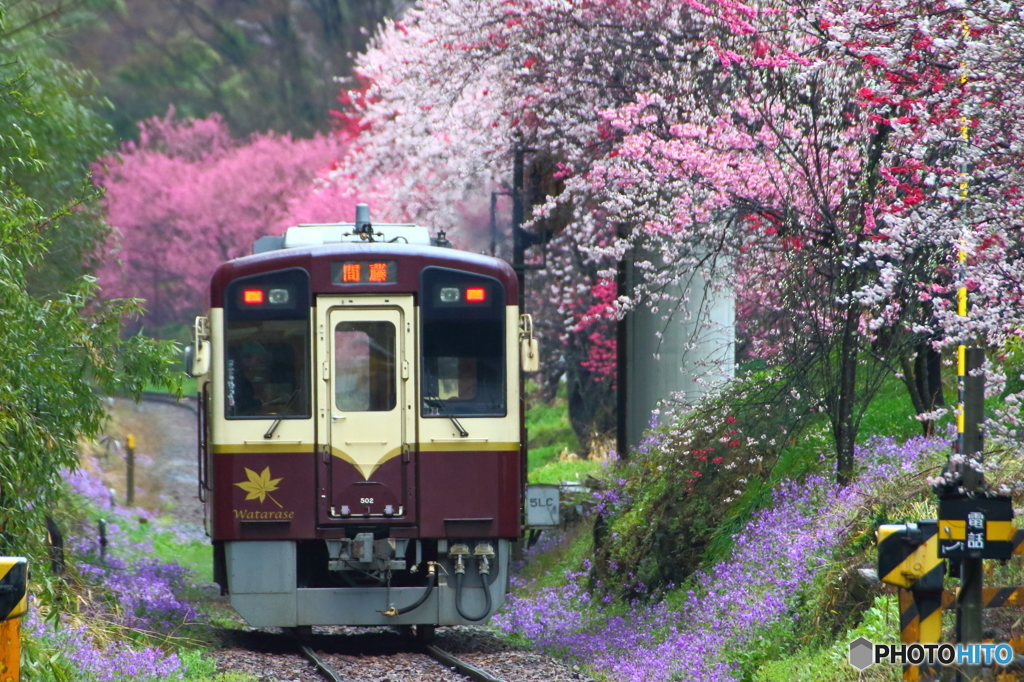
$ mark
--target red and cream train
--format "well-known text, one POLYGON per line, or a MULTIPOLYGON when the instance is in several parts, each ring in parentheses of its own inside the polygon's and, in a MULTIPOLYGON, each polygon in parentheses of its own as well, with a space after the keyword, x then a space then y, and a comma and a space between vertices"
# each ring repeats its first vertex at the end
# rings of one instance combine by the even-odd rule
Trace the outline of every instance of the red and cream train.
POLYGON ((256 243, 253 255, 223 263, 212 277, 208 314, 197 319, 187 366, 200 380, 199 486, 214 551, 215 577, 235 608, 251 625, 296 628, 320 625, 418 625, 426 633, 437 625, 464 624, 487 619, 504 600, 511 543, 521 536, 525 475, 520 369, 532 370, 537 357, 528 317, 519 315, 516 274, 503 260, 447 249, 443 234, 432 240, 425 228, 409 225, 370 225, 367 208, 360 205, 355 223, 293 227, 282 237, 265 237, 256 243))

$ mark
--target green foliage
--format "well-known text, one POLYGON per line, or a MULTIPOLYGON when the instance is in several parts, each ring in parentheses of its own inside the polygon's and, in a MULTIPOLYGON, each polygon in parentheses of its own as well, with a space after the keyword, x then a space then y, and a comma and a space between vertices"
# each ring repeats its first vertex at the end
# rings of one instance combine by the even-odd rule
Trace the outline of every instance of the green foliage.
POLYGON ((1008 339, 1002 349, 1002 368, 1006 376, 1006 384, 1004 394, 1015 393, 1024 390, 1024 344, 1019 337, 1013 336, 1008 339))
MULTIPOLYGON (((773 488, 782 479, 801 479, 810 473, 828 471, 831 463, 822 460, 822 453, 830 452, 833 442, 826 417, 819 415, 806 415, 800 437, 789 442, 781 451, 768 476, 750 481, 740 497, 726 511, 710 539, 704 560, 708 565, 725 556, 732 546, 733 537, 758 509, 762 508, 769 502, 773 488)), ((900 380, 893 376, 886 379, 865 412, 857 440, 861 445, 874 436, 893 437, 899 442, 922 434, 921 424, 914 417, 914 410, 904 385, 900 380)), ((941 431, 949 421, 948 417, 935 425, 941 431)))
MULTIPOLYGON (((272 3, 243 0, 139 0, 129 3, 113 2, 96 13, 96 20, 66 38, 68 58, 80 67, 90 69, 101 81, 101 92, 116 105, 108 114, 120 138, 136 137, 135 122, 166 114, 170 102, 182 117, 203 118, 216 111, 221 114, 238 137, 269 129, 306 136, 330 126, 329 110, 337 105, 338 88, 333 79, 350 73, 353 55, 363 50, 377 24, 396 9, 393 0, 304 0, 272 3)), ((40 0, 41 4, 52 5, 60 0, 40 0)))
POLYGON ((539 393, 535 386, 527 385, 528 407, 526 415, 526 425, 529 439, 528 444, 528 471, 533 471, 557 459, 558 455, 565 450, 579 454, 582 448, 569 421, 565 384, 561 382, 554 400, 548 403, 535 398, 539 393))
POLYGON ((98 112, 109 109, 109 103, 95 94, 93 77, 54 57, 54 41, 48 37, 79 22, 86 0, 49 7, 45 3, 17 2, 0 9, 0 132, 0 182, 6 187, 16 187, 35 202, 43 215, 55 214, 73 203, 74 211, 65 211, 60 221, 42 221, 38 226, 50 247, 46 255, 27 274, 30 290, 37 295, 54 296, 97 265, 91 258, 108 233, 87 175, 90 164, 112 146, 111 129, 98 112))
MULTIPOLYGON (((791 445, 807 426, 819 418, 800 397, 792 397, 778 373, 756 372, 736 380, 717 397, 710 398, 693 411, 677 417, 667 426, 648 434, 610 477, 625 479, 625 485, 599 525, 595 572, 604 585, 619 588, 624 596, 635 597, 634 588, 641 583, 655 594, 670 584, 680 585, 705 559, 705 552, 723 525, 734 532, 749 519, 749 513, 766 502, 771 490, 772 473, 782 449, 791 445), (739 498, 738 513, 730 512, 739 498)), ((789 470, 808 469, 818 464, 820 450, 812 458, 797 458, 786 465, 789 470)))
POLYGON ((21 672, 22 678, 28 682, 76 682, 77 673, 60 652, 51 650, 30 634, 23 631, 21 636, 22 662, 21 672))
POLYGON ((140 336, 120 339, 120 319, 141 312, 136 301, 101 303, 96 300, 97 290, 93 278, 86 276, 54 298, 36 299, 28 291, 25 269, 41 259, 44 249, 39 227, 60 216, 43 216, 35 203, 11 187, 0 202, 0 328, 5 329, 0 341, 0 482, 0 522, 16 547, 31 535, 52 503, 60 481, 60 469, 74 468, 77 462, 77 438, 96 436, 104 413, 101 399, 93 389, 138 396, 147 382, 165 381, 171 368, 173 347, 140 336))
POLYGON ((823 648, 804 647, 792 654, 762 665, 754 676, 754 682, 817 682, 824 680, 839 682, 847 681, 895 682, 902 679, 902 666, 877 665, 861 673, 848 664, 849 642, 863 636, 874 643, 899 644, 899 615, 896 597, 891 595, 877 596, 873 604, 864 614, 860 624, 847 632, 829 647, 823 648))
POLYGON ((59 64, 30 69, 44 54, 34 40, 14 41, 10 14, 0 13, 0 45, 7 56, 0 72, 0 129, 16 133, 4 136, 0 148, 0 360, 0 526, 3 530, 0 551, 34 554, 42 537, 42 517, 52 509, 59 490, 61 470, 77 466, 77 438, 95 436, 105 412, 98 391, 139 396, 146 383, 171 382, 173 345, 140 337, 120 338, 121 321, 142 311, 137 301, 99 302, 94 278, 81 274, 81 254, 90 249, 99 230, 82 216, 92 210, 88 195, 73 192, 72 172, 78 172, 78 186, 85 181, 80 157, 96 144, 94 120, 83 113, 86 106, 75 93, 53 94, 68 87, 67 72, 59 64), (48 286, 33 287, 30 279, 61 271, 48 286), (54 252, 49 251, 50 239, 59 239, 54 252))
MULTIPOLYGON (((904 383, 894 376, 889 376, 882 384, 874 398, 866 409, 857 438, 858 443, 862 443, 871 437, 876 435, 893 437, 900 441, 923 434, 921 422, 914 418, 916 413, 904 383)), ((936 429, 939 434, 952 417, 948 416, 936 424, 936 429)))

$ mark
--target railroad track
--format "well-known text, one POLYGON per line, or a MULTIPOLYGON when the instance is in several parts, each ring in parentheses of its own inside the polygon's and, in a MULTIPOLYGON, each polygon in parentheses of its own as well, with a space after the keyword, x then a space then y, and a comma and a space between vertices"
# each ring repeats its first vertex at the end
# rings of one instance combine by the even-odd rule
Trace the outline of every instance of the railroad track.
MULTIPOLYGON (((441 649, 435 645, 421 643, 412 638, 408 633, 403 633, 402 641, 408 648, 409 653, 426 655, 442 665, 447 669, 476 682, 504 682, 506 681, 441 649)), ((298 647, 303 656, 313 664, 319 674, 330 682, 349 682, 347 678, 330 664, 325 655, 321 655, 309 644, 298 641, 298 647)))
MULTIPOLYGON (((424 654, 430 657, 447 668, 475 682, 506 682, 500 678, 449 653, 433 645, 425 645, 414 643, 410 647, 412 651, 424 654)), ((300 644, 300 650, 303 656, 313 664, 319 674, 330 682, 348 682, 344 676, 328 663, 326 659, 315 651, 309 645, 300 644)))
MULTIPOLYGON (((468 661, 437 646, 419 642, 407 631, 377 630, 353 630, 352 634, 317 634, 300 638, 292 635, 264 632, 222 631, 222 640, 237 651, 243 649, 248 657, 247 672, 261 668, 271 675, 259 674, 265 679, 340 682, 358 682, 387 679, 396 682, 411 680, 428 680, 440 682, 460 682, 468 679, 477 682, 519 682, 523 680, 582 679, 564 668, 554 675, 536 670, 534 674, 515 661, 505 660, 504 668, 518 670, 518 674, 508 676, 482 667, 480 661, 468 661), (303 670, 299 655, 316 669, 315 676, 307 665, 303 670)), ((518 651, 494 652, 478 651, 477 646, 461 649, 471 655, 510 656, 525 655, 518 651)))

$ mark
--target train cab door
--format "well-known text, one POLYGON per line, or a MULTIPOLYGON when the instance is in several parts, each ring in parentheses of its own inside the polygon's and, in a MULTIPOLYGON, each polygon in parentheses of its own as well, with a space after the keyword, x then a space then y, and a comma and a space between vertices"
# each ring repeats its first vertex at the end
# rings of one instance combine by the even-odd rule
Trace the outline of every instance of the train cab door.
POLYGON ((414 364, 413 303, 411 296, 349 296, 318 299, 321 381, 319 409, 322 436, 319 519, 326 524, 363 519, 412 521, 414 505, 412 483, 415 479, 409 443, 414 432, 413 391, 414 364))

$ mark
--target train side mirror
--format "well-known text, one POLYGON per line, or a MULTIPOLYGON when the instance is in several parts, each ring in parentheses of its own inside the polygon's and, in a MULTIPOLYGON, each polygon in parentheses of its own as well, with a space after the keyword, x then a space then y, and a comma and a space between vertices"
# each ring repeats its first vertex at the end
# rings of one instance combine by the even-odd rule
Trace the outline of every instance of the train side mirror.
POLYGON ((211 343, 208 339, 208 322, 206 317, 196 317, 193 333, 193 344, 185 348, 185 371, 188 376, 195 378, 207 374, 210 370, 210 363, 212 351, 211 343))
POLYGON ((533 373, 539 371, 539 344, 536 338, 521 340, 521 363, 522 371, 528 373, 533 373))
POLYGON ((520 352, 521 370, 526 373, 531 373, 539 371, 540 360, 539 353, 539 344, 537 339, 533 336, 532 321, 532 316, 528 314, 522 314, 520 317, 520 352))
POLYGON ((209 372, 210 362, 211 345, 209 341, 201 341, 198 346, 187 346, 185 350, 185 373, 192 378, 203 376, 209 372))

